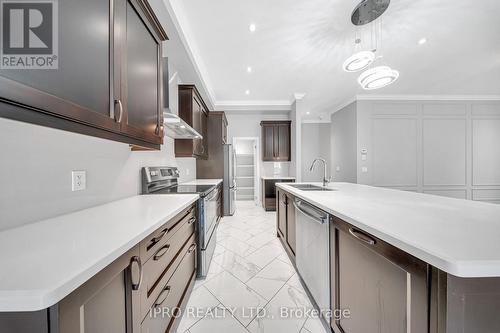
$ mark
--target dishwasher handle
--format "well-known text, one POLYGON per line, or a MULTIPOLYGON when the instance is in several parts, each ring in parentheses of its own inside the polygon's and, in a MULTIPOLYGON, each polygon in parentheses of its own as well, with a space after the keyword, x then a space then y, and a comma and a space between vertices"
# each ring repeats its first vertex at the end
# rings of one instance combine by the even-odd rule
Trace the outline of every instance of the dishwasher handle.
POLYGON ((327 214, 320 210, 306 203, 299 199, 295 199, 293 202, 295 209, 309 218, 320 224, 324 224, 329 221, 328 220, 328 214, 327 214))

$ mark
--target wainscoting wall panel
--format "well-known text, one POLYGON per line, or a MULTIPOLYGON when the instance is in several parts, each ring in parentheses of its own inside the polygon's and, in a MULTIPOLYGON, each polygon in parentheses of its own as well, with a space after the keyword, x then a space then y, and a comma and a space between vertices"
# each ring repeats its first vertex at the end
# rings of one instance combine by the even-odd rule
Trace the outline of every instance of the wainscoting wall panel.
POLYGON ((463 198, 500 204, 500 101, 418 101, 362 100, 357 102, 358 170, 358 183, 414 191, 457 198, 463 198))

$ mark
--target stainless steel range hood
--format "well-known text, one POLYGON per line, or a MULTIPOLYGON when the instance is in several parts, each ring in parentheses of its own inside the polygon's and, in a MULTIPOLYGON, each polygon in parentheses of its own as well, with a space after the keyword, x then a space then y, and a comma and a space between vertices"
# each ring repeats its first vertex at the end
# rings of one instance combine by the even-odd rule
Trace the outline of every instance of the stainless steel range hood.
POLYGON ((204 137, 177 115, 171 112, 169 105, 169 89, 170 85, 178 74, 176 73, 169 79, 168 62, 168 58, 164 57, 162 60, 163 72, 163 94, 164 106, 163 110, 164 122, 164 132, 166 136, 176 139, 200 139, 204 137))
POLYGON ((164 114, 164 131, 166 136, 176 139, 200 139, 203 137, 199 133, 178 116, 168 111, 164 111, 163 116, 164 114))

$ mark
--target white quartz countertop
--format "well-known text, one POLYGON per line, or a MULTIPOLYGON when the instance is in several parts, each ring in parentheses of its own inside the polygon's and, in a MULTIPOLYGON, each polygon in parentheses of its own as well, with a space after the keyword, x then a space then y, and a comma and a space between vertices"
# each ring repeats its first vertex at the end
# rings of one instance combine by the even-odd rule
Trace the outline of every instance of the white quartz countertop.
POLYGON ((186 185, 217 185, 223 181, 222 179, 197 179, 183 183, 181 184, 186 185))
POLYGON ((0 312, 19 311, 35 311, 47 308, 57 303, 70 293, 180 212, 198 199, 198 195, 188 194, 170 195, 146 195, 133 197, 12 229, 0 232, 0 312))
POLYGON ((329 192, 302 191, 285 184, 277 183, 278 187, 320 208, 420 259, 446 272, 459 277, 500 277, 500 205, 389 189, 346 183, 331 183, 329 187, 338 190, 329 192))
POLYGON ((265 180, 271 180, 275 179, 279 180, 283 179, 284 180, 293 180, 297 179, 295 177, 287 176, 262 176, 261 178, 265 180))

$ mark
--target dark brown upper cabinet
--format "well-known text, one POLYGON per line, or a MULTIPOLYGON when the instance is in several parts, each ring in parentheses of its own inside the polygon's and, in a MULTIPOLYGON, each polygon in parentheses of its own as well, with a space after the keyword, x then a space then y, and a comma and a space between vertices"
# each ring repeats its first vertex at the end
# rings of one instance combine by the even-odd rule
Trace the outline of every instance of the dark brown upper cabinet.
POLYGON ((179 99, 178 108, 179 106, 179 116, 199 133, 203 136, 203 138, 195 139, 175 139, 175 157, 193 157, 203 159, 207 159, 209 154, 208 143, 208 122, 209 110, 198 91, 194 85, 179 85, 178 89, 179 99))
POLYGON ((0 116, 8 118, 123 142, 138 147, 149 149, 159 149, 163 139, 162 119, 161 44, 167 37, 146 0, 115 0, 111 2, 104 0, 67 0, 58 2, 58 69, 0 69, 0 116))
POLYGON ((262 146, 263 156, 262 154, 263 161, 291 161, 291 121, 261 121, 262 133, 262 146))

